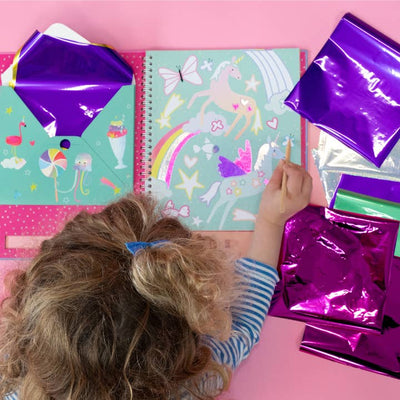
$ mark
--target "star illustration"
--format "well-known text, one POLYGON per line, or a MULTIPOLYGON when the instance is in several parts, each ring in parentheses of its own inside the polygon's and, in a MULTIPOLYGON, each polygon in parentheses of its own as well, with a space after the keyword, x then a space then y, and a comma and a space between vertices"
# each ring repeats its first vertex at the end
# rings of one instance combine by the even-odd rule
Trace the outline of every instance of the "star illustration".
POLYGON ((197 217, 192 217, 193 221, 192 224, 198 227, 199 227, 201 222, 202 222, 204 221, 199 218, 201 217, 195 216, 197 217))
POLYGON ((235 196, 237 197, 241 195, 242 193, 242 192, 241 188, 235 188, 234 191, 235 196))
POLYGON ((253 178, 252 181, 252 185, 253 187, 257 187, 261 185, 260 179, 253 178))
POLYGON ((12 107, 8 107, 7 109, 6 107, 6 112, 9 116, 11 114, 13 110, 12 111, 12 107))
POLYGON ((171 128, 170 122, 170 117, 168 116, 164 116, 164 113, 162 112, 161 111, 160 118, 155 121, 160 125, 160 129, 164 128, 165 127, 171 128))
POLYGON ((181 177, 182 181, 183 182, 175 186, 175 188, 185 190, 189 200, 191 200, 194 188, 204 188, 204 185, 200 184, 197 179, 198 179, 198 172, 200 171, 196 171, 191 177, 189 177, 180 169, 179 168, 179 173, 181 177))
POLYGON ((245 81, 246 85, 246 89, 245 90, 246 92, 250 90, 257 91, 257 87, 260 83, 260 81, 257 81, 255 78, 254 74, 253 73, 250 79, 245 81))
POLYGON ((31 192, 32 192, 37 190, 37 184, 33 183, 30 185, 30 188, 31 192))
POLYGON ((114 195, 116 195, 120 193, 121 189, 122 188, 116 187, 114 189, 114 195))

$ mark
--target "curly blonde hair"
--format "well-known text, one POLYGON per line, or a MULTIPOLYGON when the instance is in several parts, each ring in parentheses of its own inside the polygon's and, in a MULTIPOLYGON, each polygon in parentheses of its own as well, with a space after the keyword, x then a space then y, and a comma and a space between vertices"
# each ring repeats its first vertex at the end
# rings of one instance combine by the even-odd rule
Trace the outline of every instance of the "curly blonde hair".
POLYGON ((10 296, 2 302, 0 333, 0 397, 17 389, 20 399, 118 400, 131 399, 177 399, 188 393, 196 399, 213 399, 228 386, 230 378, 229 367, 212 362, 210 349, 204 343, 203 334, 226 340, 231 330, 231 315, 229 309, 233 273, 232 265, 211 238, 193 233, 173 218, 161 218, 154 200, 147 196, 128 195, 97 214, 82 212, 69 222, 59 234, 43 242, 39 253, 33 260, 26 271, 18 273, 10 287, 10 296), (139 250, 134 256, 126 249, 125 243, 131 241, 151 241, 168 240, 160 245, 139 250), (215 379, 221 386, 208 392, 203 382, 208 379, 215 379))

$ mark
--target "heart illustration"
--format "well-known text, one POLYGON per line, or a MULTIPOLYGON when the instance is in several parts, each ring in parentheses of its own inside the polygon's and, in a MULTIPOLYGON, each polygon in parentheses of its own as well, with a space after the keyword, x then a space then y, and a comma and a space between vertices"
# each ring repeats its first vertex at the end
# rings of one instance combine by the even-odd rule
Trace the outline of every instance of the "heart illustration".
POLYGON ((189 168, 191 168, 198 162, 198 158, 196 157, 191 158, 187 155, 184 156, 184 161, 185 165, 189 168))
POLYGON ((278 119, 275 117, 273 117, 272 120, 269 120, 266 122, 267 126, 273 129, 277 129, 278 125, 278 119))
POLYGON ((244 106, 248 104, 249 100, 241 99, 242 106, 243 104, 244 106))
POLYGON ((31 141, 29 142, 31 146, 34 146, 35 145, 35 141, 31 141))

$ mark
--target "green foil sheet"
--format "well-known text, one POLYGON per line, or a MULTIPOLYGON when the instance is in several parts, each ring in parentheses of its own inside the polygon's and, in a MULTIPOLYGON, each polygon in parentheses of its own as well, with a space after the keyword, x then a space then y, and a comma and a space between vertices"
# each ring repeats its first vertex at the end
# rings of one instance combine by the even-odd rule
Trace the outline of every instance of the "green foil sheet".
MULTIPOLYGON (((398 203, 376 198, 341 189, 338 189, 336 199, 334 205, 334 209, 342 210, 365 215, 381 217, 382 218, 391 219, 400 221, 400 204, 398 203)), ((398 235, 396 245, 395 256, 400 256, 400 235, 398 235)))

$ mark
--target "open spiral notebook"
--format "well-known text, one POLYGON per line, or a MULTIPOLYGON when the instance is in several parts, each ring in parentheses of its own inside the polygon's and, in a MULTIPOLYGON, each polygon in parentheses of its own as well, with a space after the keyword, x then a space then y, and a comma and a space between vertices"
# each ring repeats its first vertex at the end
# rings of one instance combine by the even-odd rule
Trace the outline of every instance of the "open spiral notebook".
MULTIPOLYGON (((306 52, 294 49, 253 50, 133 51, 120 54, 133 69, 136 85, 122 87, 89 126, 82 137, 88 139, 78 143, 78 138, 49 137, 23 102, 10 87, 0 87, 0 126, 3 132, 0 136, 0 178, 3 187, 0 193, 0 259, 30 256, 33 251, 12 247, 13 238, 31 236, 48 237, 60 229, 64 221, 81 210, 98 211, 107 203, 132 190, 150 192, 160 200, 162 215, 177 217, 191 229, 206 231, 252 231, 260 196, 275 166, 282 157, 288 140, 292 143, 291 161, 306 165, 306 122, 282 103, 306 67, 306 52), (63 174, 46 174, 47 168, 58 168, 63 174), (20 137, 19 144, 9 142, 8 136, 20 137), (18 161, 18 168, 11 168, 12 161, 18 161), (70 142, 65 148, 65 138, 70 142)), ((1 54, 1 74, 12 64, 14 54, 1 54)))
POLYGON ((290 140, 292 161, 305 166, 306 154, 306 141, 305 122, 282 103, 305 69, 305 53, 299 49, 287 49, 267 50, 203 50, 181 51, 149 51, 133 54, 135 75, 137 86, 137 97, 144 100, 136 104, 136 143, 137 159, 141 160, 135 185, 136 190, 150 192, 157 196, 161 202, 163 215, 177 216, 192 229, 212 231, 231 230, 235 231, 252 230, 261 194, 280 158, 284 157, 286 144, 290 140))

